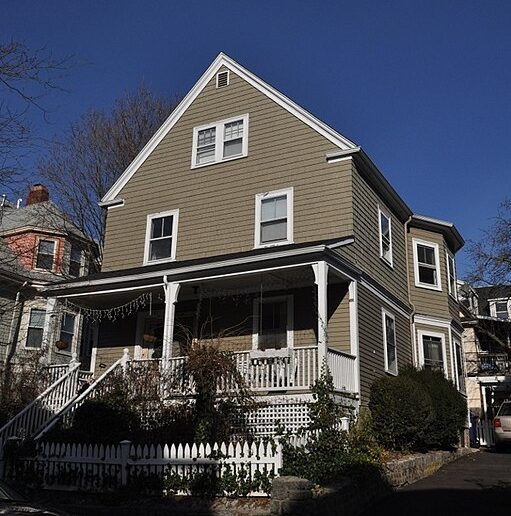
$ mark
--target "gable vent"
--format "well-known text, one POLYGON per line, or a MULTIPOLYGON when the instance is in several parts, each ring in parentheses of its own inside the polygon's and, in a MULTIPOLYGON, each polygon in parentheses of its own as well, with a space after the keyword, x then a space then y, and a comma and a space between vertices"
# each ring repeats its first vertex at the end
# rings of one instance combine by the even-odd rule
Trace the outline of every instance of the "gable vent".
POLYGON ((229 85, 229 71, 223 71, 216 74, 216 87, 219 88, 224 87, 229 85))

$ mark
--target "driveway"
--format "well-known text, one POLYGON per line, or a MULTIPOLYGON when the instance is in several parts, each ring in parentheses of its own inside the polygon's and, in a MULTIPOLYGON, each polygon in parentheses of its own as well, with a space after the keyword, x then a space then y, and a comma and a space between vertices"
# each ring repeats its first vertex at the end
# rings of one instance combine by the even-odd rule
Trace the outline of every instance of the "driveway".
POLYGON ((398 490, 388 498, 372 507, 364 516, 383 515, 390 515, 394 516, 407 515, 418 516, 461 515, 465 516, 470 515, 495 514, 495 510, 502 510, 501 514, 509 513, 511 500, 511 453, 495 453, 488 451, 480 451, 445 466, 432 476, 411 485, 398 490))

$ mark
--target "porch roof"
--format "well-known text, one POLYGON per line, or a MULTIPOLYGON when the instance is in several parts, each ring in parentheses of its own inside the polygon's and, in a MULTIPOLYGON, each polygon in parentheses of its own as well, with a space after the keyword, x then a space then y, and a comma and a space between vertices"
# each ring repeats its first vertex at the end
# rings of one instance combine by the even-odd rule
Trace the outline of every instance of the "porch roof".
POLYGON ((333 249, 351 244, 355 239, 351 236, 340 238, 274 247, 255 249, 249 251, 182 261, 178 261, 99 273, 69 281, 65 281, 54 284, 45 289, 44 294, 48 296, 63 296, 81 293, 94 292, 105 289, 120 290, 128 286, 132 288, 156 286, 164 282, 163 277, 167 276, 169 281, 176 282, 210 276, 215 276, 261 270, 274 267, 282 267, 321 260, 334 261, 341 265, 352 277, 357 277, 361 274, 358 269, 335 253, 333 249))

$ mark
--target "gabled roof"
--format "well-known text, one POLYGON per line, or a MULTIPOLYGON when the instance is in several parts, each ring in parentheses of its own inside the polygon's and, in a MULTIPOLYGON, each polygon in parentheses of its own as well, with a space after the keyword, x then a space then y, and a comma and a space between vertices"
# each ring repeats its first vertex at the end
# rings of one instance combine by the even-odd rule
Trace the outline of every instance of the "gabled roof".
POLYGON ((358 149, 357 145, 324 123, 283 94, 278 91, 225 54, 220 53, 184 98, 110 189, 101 200, 100 205, 105 206, 119 202, 116 198, 122 189, 157 146, 168 133, 219 70, 224 67, 233 72, 282 107, 330 141, 336 146, 343 150, 358 149))

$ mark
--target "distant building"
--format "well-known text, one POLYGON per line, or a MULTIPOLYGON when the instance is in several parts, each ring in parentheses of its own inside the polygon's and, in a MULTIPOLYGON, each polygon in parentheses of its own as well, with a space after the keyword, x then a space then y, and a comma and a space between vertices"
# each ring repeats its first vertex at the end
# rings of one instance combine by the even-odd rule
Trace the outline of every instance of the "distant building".
POLYGON ((463 337, 463 345, 465 353, 467 373, 467 393, 469 407, 472 413, 483 419, 492 419, 501 403, 505 400, 511 398, 511 369, 510 365, 511 351, 511 286, 494 286, 478 288, 473 288, 465 282, 458 282, 461 305, 462 324, 464 328, 463 337))
POLYGON ((53 283, 85 275, 91 272, 90 257, 92 247, 90 241, 49 198, 47 187, 38 184, 31 188, 24 206, 20 202, 12 203, 4 196, 0 197, 0 367, 7 361, 14 361, 35 356, 49 363, 60 363, 68 361, 75 352, 79 356, 83 329, 81 316, 54 299, 40 296, 42 289, 53 283))

